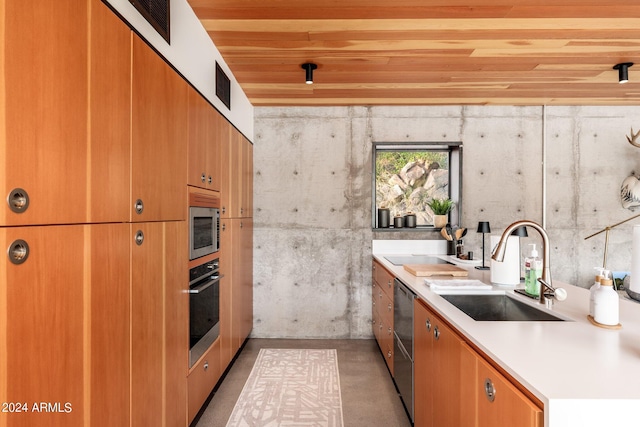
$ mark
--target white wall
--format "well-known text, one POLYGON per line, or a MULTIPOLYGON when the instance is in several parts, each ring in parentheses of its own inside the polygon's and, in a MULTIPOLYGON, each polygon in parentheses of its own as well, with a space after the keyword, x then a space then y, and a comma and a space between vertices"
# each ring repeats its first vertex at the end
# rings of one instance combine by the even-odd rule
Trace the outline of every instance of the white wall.
POLYGON ((186 0, 171 0, 170 39, 170 46, 141 15, 128 0, 104 0, 109 4, 158 51, 232 123, 249 139, 253 141, 253 107, 233 76, 226 63, 202 26, 186 0), (231 80, 231 111, 215 96, 215 66, 216 60, 231 80))

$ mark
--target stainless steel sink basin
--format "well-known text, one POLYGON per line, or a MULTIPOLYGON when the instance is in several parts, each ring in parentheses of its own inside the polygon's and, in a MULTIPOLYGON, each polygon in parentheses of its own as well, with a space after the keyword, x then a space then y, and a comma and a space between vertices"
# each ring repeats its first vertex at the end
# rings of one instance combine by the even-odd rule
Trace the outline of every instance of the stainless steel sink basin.
POLYGON ((564 319, 560 318, 503 294, 495 295, 478 294, 474 295, 466 294, 451 294, 440 296, 475 320, 480 321, 564 321, 564 319))

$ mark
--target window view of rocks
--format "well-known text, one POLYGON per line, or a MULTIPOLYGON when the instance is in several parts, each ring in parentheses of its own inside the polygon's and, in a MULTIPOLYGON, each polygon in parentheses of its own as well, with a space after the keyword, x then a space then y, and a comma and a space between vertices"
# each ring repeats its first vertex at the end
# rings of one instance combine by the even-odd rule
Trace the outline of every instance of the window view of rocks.
POLYGON ((418 226, 433 225, 433 213, 427 204, 431 199, 449 199, 449 155, 447 151, 377 151, 376 156, 375 174, 376 196, 376 207, 389 209, 391 218, 412 213, 416 215, 416 222, 418 226))

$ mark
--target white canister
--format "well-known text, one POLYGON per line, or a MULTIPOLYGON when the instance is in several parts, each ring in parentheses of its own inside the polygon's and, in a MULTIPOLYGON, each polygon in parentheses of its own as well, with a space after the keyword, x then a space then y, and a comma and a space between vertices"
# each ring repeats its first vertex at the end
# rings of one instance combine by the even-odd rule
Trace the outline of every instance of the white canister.
MULTIPOLYGON (((491 274, 491 282, 500 285, 516 285, 520 284, 520 241, 518 236, 509 236, 506 244, 507 244, 503 262, 498 262, 492 259, 491 260, 490 270, 491 274)), ((501 236, 491 235, 490 238, 492 253, 500 240, 501 236)))

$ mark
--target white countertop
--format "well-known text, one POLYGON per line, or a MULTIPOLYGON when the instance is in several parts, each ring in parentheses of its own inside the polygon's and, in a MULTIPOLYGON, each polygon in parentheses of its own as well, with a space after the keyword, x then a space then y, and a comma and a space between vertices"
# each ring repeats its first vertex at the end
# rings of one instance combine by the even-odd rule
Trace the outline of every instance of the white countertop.
MULTIPOLYGON (((468 341, 473 343, 534 394, 544 405, 545 427, 565 427, 640 426, 640 304, 624 299, 620 299, 620 321, 622 328, 618 330, 605 329, 592 325, 588 320, 589 290, 556 281, 553 286, 565 288, 569 296, 563 302, 555 302, 551 312, 569 321, 525 322, 501 321, 485 322, 473 320, 430 289, 424 282, 424 277, 413 276, 401 266, 396 266, 386 260, 385 256, 399 254, 394 251, 390 254, 374 254, 375 258, 463 334, 468 341)), ((469 277, 490 284, 490 270, 477 270, 473 266, 462 263, 458 266, 469 269, 469 277)), ((533 300, 513 292, 514 287, 494 286, 492 290, 510 293, 520 300, 546 310, 544 306, 533 300)), ((444 254, 441 258, 451 260, 444 254)), ((484 291, 464 291, 468 293, 484 291)))

